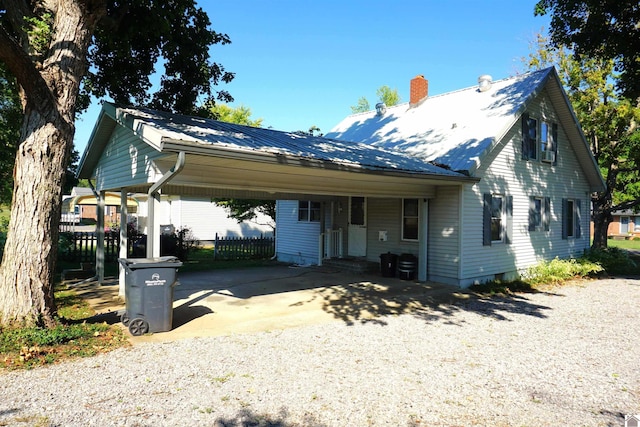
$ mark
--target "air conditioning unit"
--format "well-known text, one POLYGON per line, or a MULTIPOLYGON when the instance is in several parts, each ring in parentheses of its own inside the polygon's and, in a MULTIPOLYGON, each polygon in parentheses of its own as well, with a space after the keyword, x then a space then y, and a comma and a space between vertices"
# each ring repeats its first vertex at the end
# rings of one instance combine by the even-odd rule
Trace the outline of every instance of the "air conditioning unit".
POLYGON ((543 151, 542 154, 542 160, 543 162, 554 163, 555 161, 555 152, 553 151, 543 151))

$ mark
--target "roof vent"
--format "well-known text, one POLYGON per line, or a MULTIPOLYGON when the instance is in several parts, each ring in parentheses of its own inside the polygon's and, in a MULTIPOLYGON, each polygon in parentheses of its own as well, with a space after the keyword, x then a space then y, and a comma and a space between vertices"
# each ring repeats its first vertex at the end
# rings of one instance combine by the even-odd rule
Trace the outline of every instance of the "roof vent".
POLYGON ((378 102, 375 107, 377 116, 382 116, 384 115, 386 111, 386 107, 385 103, 381 102, 378 102))
POLYGON ((492 78, 490 75, 486 74, 485 75, 481 75, 478 79, 478 88, 480 92, 484 92, 490 89, 492 85, 492 78))

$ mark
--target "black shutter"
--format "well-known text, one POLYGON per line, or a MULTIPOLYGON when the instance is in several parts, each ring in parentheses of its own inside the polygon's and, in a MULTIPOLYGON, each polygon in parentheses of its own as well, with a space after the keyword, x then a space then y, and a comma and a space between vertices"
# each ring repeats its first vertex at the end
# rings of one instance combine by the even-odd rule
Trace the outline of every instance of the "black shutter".
POLYGON ((492 199, 492 195, 489 193, 485 193, 483 196, 483 246, 491 246, 491 219, 492 199))
POLYGON ((553 122, 552 127, 552 148, 555 155, 553 165, 557 165, 558 159, 558 124, 553 122))
POLYGON ((578 199, 574 201, 575 205, 575 231, 574 235, 577 239, 581 237, 581 201, 582 200, 578 199))
POLYGON ((562 239, 568 239, 568 232, 567 227, 568 219, 568 215, 573 215, 573 212, 568 212, 568 200, 563 198, 562 201, 562 239))
POLYGON ((535 231, 536 224, 535 223, 536 212, 535 207, 535 198, 534 196, 530 196, 529 201, 529 220, 528 231, 535 231))
POLYGON ((531 150, 530 148, 529 127, 529 116, 527 113, 523 113, 521 117, 522 123, 522 160, 529 160, 529 154, 531 150))
POLYGON ((506 218, 505 231, 504 229, 505 235, 505 244, 512 244, 513 224, 513 196, 509 195, 505 197, 506 201, 506 207, 505 205, 506 213, 506 218))
POLYGON ((543 225, 544 231, 549 231, 550 229, 550 220, 551 216, 550 211, 550 197, 545 197, 544 200, 544 206, 543 225))

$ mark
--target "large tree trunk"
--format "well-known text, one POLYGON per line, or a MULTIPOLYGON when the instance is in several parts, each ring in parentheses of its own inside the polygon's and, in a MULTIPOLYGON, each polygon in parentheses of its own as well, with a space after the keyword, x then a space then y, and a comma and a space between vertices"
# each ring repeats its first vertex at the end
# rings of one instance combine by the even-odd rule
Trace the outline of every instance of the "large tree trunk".
POLYGON ((58 227, 60 218, 63 181, 73 143, 75 106, 81 79, 85 72, 86 54, 97 20, 104 11, 103 0, 53 0, 46 3, 54 17, 50 48, 40 67, 29 67, 28 60, 18 54, 8 58, 8 65, 23 89, 25 105, 25 116, 22 128, 21 140, 15 164, 15 180, 10 222, 4 254, 0 268, 0 324, 39 324, 49 326, 54 324, 55 305, 53 296, 54 276, 57 253, 58 227))
POLYGON ((600 197, 593 199, 593 214, 594 232, 592 248, 606 248, 608 245, 608 228, 612 218, 611 215, 611 201, 608 201, 600 197))

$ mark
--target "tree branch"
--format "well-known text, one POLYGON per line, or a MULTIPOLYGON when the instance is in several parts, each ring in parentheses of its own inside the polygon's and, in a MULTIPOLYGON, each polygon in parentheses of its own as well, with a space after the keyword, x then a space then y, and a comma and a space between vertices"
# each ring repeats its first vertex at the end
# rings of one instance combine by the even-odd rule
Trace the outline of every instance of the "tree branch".
POLYGON ((636 199, 636 200, 629 201, 618 204, 619 205, 612 206, 612 211, 623 210, 625 210, 633 208, 637 206, 640 206, 640 199, 636 199))
POLYGON ((50 89, 29 56, 22 48, 17 41, 10 34, 4 26, 0 24, 0 61, 4 62, 11 73, 25 92, 27 105, 37 105, 39 111, 57 111, 57 104, 53 95, 50 89))

